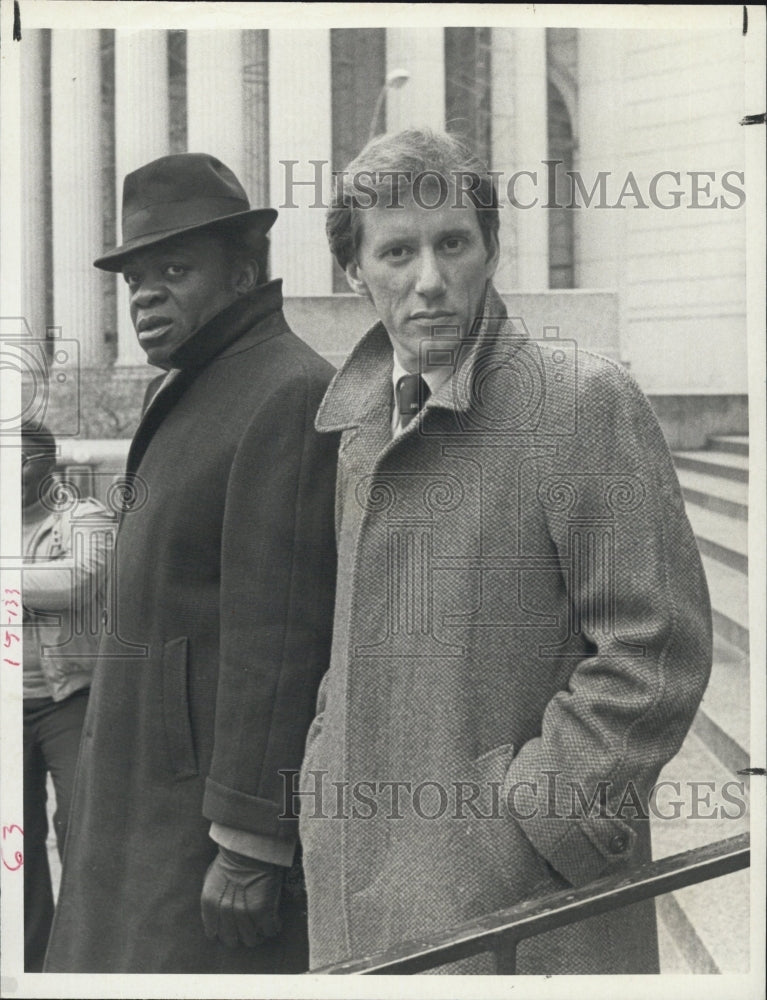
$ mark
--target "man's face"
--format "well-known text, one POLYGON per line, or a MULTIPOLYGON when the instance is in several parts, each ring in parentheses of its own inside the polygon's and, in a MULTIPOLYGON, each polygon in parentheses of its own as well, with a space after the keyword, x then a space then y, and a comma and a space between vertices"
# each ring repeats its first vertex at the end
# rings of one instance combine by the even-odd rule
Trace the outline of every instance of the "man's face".
POLYGON ((191 234, 130 255, 121 270, 129 289, 131 317, 141 345, 151 364, 168 368, 170 355, 205 323, 237 298, 235 274, 227 262, 223 249, 214 237, 207 234, 191 234))
MULTIPOLYGON (((437 340, 466 336, 480 312, 486 283, 497 267, 498 247, 486 250, 475 209, 469 204, 458 207, 452 192, 443 205, 434 208, 422 207, 409 198, 400 199, 401 207, 388 207, 380 203, 373 208, 361 210, 362 233, 357 261, 347 267, 347 277, 353 290, 370 298, 391 339, 398 358, 407 371, 419 371, 419 344, 426 338, 433 340, 438 327, 437 340)), ((423 201, 430 201, 424 193, 423 201)))

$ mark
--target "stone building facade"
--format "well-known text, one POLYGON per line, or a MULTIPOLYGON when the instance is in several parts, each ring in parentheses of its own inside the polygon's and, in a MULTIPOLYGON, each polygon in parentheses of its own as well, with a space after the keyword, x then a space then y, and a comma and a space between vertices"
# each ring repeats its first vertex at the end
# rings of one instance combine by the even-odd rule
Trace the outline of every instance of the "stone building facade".
MULTIPOLYGON (((130 437, 145 383, 151 375, 133 334, 121 280, 91 268, 92 258, 116 241, 122 177, 154 157, 185 150, 212 151, 240 175, 254 205, 270 204, 281 210, 272 234, 271 273, 284 277, 286 294, 302 315, 311 301, 347 294, 346 284, 327 251, 322 205, 329 195, 333 171, 342 168, 373 133, 417 124, 464 134, 498 173, 502 204, 500 291, 554 295, 562 336, 568 336, 568 315, 581 291, 612 292, 616 303, 615 351, 652 399, 672 444, 697 446, 707 433, 746 431, 745 221, 748 207, 744 174, 742 38, 711 31, 466 27, 317 29, 297 27, 291 30, 30 30, 25 35, 22 58, 24 315, 33 336, 75 338, 79 343, 81 431, 86 438, 130 437), (408 74, 400 87, 385 85, 394 70, 408 74)), ((320 331, 324 351, 337 363, 365 325, 364 303, 344 303, 337 343, 328 348, 328 331, 320 331)), ((316 331, 298 330, 311 341, 316 331)))

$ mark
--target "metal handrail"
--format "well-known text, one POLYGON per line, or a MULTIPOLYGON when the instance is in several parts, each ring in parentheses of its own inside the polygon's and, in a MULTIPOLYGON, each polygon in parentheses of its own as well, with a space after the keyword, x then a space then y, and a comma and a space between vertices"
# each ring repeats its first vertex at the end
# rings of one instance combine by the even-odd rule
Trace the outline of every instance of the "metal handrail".
POLYGON ((642 865, 627 872, 604 877, 577 889, 569 889, 518 904, 509 908, 478 917, 458 927, 396 946, 368 957, 356 958, 313 970, 317 974, 413 974, 427 971, 443 964, 494 950, 498 974, 514 974, 516 970, 516 947, 521 940, 641 901, 747 868, 750 864, 750 837, 745 833, 642 865))

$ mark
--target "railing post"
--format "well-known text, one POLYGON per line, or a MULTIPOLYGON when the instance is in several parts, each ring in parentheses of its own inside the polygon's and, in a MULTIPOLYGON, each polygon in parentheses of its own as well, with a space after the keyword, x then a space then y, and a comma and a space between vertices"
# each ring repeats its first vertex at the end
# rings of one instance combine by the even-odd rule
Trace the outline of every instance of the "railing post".
POLYGON ((496 975, 515 975, 517 963, 517 949, 518 941, 512 934, 499 934, 493 938, 492 949, 495 957, 496 969, 496 975))

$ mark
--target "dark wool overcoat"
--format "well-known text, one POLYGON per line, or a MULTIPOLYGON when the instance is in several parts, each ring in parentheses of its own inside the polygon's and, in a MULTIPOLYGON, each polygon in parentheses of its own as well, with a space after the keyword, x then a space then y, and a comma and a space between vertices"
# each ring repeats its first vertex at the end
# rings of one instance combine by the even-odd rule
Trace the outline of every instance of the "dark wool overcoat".
POLYGON ((199 905, 204 875, 218 848, 209 836, 210 821, 278 839, 296 837, 296 820, 284 819, 283 769, 298 769, 320 679, 328 666, 335 573, 333 502, 337 441, 315 431, 313 418, 334 370, 290 330, 281 311, 281 283, 274 280, 217 315, 180 348, 172 360, 182 372, 146 408, 129 453, 128 473, 135 473, 135 504, 123 517, 116 544, 113 614, 101 645, 84 733, 58 906, 46 965, 51 972, 276 972, 300 965, 300 919, 286 903, 288 927, 276 941, 258 948, 229 949, 205 938, 199 905))
MULTIPOLYGON (((300 826, 309 899, 311 968, 390 947, 527 899, 628 869, 650 858, 648 795, 659 771, 680 747, 706 686, 711 664, 711 618, 706 582, 667 446, 648 402, 624 368, 558 339, 531 340, 489 286, 484 319, 468 339, 435 357, 455 371, 398 439, 390 439, 392 347, 380 323, 359 342, 326 394, 316 422, 320 431, 342 432, 337 483, 338 584, 330 671, 323 680, 301 774, 300 826)), ((533 939, 519 946, 519 973, 629 973, 658 971, 655 915, 652 901, 533 939)), ((485 972, 495 969, 488 954, 440 971, 485 972)))

